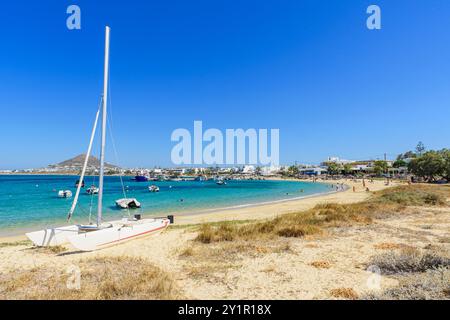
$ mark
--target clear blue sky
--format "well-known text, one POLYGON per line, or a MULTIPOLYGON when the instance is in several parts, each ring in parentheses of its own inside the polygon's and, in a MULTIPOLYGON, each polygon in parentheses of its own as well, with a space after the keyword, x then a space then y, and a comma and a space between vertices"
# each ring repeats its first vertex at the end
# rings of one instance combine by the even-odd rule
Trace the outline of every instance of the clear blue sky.
MULTIPOLYGON (((280 162, 318 162, 331 155, 353 159, 382 157, 385 151, 390 157, 414 147, 420 139, 429 148, 450 147, 450 2, 444 0, 348 1, 336 0, 248 1, 210 0, 134 1, 19 1, 3 2, 0 9, 0 138, 0 168, 20 168, 44 166, 85 152, 98 99, 102 89, 104 25, 111 25, 111 83, 115 137, 121 166, 170 166, 171 132, 177 128, 192 128, 193 120, 201 120, 207 128, 280 128, 280 162), (366 27, 366 7, 376 3, 382 8, 382 31, 369 31, 366 27), (71 4, 80 5, 82 13, 82 30, 70 32, 66 27, 66 7, 71 4)), ((110 150, 107 158, 115 162, 110 150)))

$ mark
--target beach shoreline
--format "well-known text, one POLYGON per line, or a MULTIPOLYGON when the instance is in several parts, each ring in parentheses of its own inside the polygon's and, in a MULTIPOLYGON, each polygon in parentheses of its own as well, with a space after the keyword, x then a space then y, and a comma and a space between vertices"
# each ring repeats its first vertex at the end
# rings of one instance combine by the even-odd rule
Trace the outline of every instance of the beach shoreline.
MULTIPOLYGON (((295 211, 299 211, 306 210, 320 203, 349 203, 363 201, 370 195, 362 186, 361 180, 354 181, 352 180, 343 179, 339 180, 322 180, 315 183, 338 184, 342 184, 345 186, 344 190, 320 193, 298 197, 257 203, 238 205, 223 208, 205 209, 174 214, 175 218, 175 225, 183 225, 213 222, 239 220, 255 220, 271 218, 295 211), (353 193, 353 187, 357 188, 353 193)), ((31 227, 15 229, 8 233, 0 234, 0 243, 5 243, 26 240, 25 233, 33 230, 31 227)), ((386 188, 384 182, 375 180, 373 183, 365 182, 371 191, 376 191, 386 188)), ((301 182, 313 182, 309 180, 289 179, 280 179, 271 179, 272 180, 285 180, 301 182)), ((390 184, 393 185, 399 184, 395 182, 390 184)))

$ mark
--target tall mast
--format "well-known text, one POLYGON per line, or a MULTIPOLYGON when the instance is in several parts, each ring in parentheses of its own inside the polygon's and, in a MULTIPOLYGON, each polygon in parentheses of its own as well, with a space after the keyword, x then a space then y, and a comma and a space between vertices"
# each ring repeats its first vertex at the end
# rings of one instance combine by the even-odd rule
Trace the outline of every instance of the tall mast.
POLYGON ((102 207, 103 189, 104 171, 105 149, 106 139, 107 111, 108 91, 109 69, 109 52, 110 32, 110 28, 106 25, 105 36, 105 46, 104 69, 104 81, 102 105, 102 122, 101 139, 100 162, 99 183, 98 204, 97 221, 97 225, 100 226, 102 219, 102 207))

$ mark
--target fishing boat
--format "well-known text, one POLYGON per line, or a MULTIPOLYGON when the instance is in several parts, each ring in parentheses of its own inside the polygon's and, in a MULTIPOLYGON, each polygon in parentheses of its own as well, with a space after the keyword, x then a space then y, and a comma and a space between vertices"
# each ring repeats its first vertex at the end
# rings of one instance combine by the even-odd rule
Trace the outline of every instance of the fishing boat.
MULTIPOLYGON (((105 37, 105 49, 103 93, 96 115, 87 152, 79 181, 83 181, 85 174, 95 135, 100 113, 102 114, 100 160, 99 180, 97 210, 97 218, 95 223, 90 222, 85 225, 72 225, 60 227, 50 228, 38 231, 27 233, 27 237, 37 246, 55 246, 69 243, 78 250, 85 251, 90 251, 99 249, 137 238, 160 232, 169 226, 173 221, 173 216, 147 219, 141 219, 140 215, 124 217, 120 220, 104 222, 102 218, 103 210, 103 194, 104 180, 107 115, 109 68, 109 56, 110 28, 106 26, 105 37)), ((82 184, 78 182, 78 186, 71 207, 67 216, 67 220, 70 221, 75 211, 77 204, 82 184)), ((116 204, 120 203, 126 204, 128 208, 133 205, 140 206, 140 203, 135 199, 124 198, 116 201, 116 204)), ((125 188, 122 183, 122 188, 125 195, 125 188)))
POLYGON ((72 196, 72 192, 69 190, 59 190, 58 193, 58 197, 63 198, 71 198, 72 196))
POLYGON ((152 192, 159 192, 160 190, 160 188, 159 187, 155 185, 152 185, 148 187, 149 191, 152 192))

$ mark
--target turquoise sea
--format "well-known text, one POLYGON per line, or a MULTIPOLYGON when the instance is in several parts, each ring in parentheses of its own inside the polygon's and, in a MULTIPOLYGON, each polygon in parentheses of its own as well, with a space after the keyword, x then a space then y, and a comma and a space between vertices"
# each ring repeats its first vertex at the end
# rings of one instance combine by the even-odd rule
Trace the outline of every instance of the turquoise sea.
MULTIPOLYGON (((224 208, 242 205, 248 205, 307 196, 333 191, 328 184, 288 181, 252 181, 232 180, 221 186, 212 181, 199 182, 195 181, 163 182, 136 182, 130 177, 123 177, 127 197, 137 198, 142 204, 142 208, 129 211, 133 213, 141 213, 147 215, 163 215, 195 212, 201 210, 224 208), (160 193, 149 193, 148 186, 152 184, 158 185, 160 189, 160 193)), ((42 227, 65 224, 65 220, 73 198, 58 198, 57 194, 58 190, 71 190, 75 196, 77 176, 35 175, 0 175, 0 235, 13 234, 20 230, 38 229, 42 227)), ((103 208, 105 220, 119 218, 128 212, 116 208, 115 200, 124 197, 119 176, 106 176, 105 180, 103 208)), ((86 188, 93 184, 98 185, 97 177, 85 177, 85 188, 81 191, 79 203, 72 219, 72 223, 87 223, 90 210, 95 220, 97 196, 91 196, 86 193, 86 188)))

